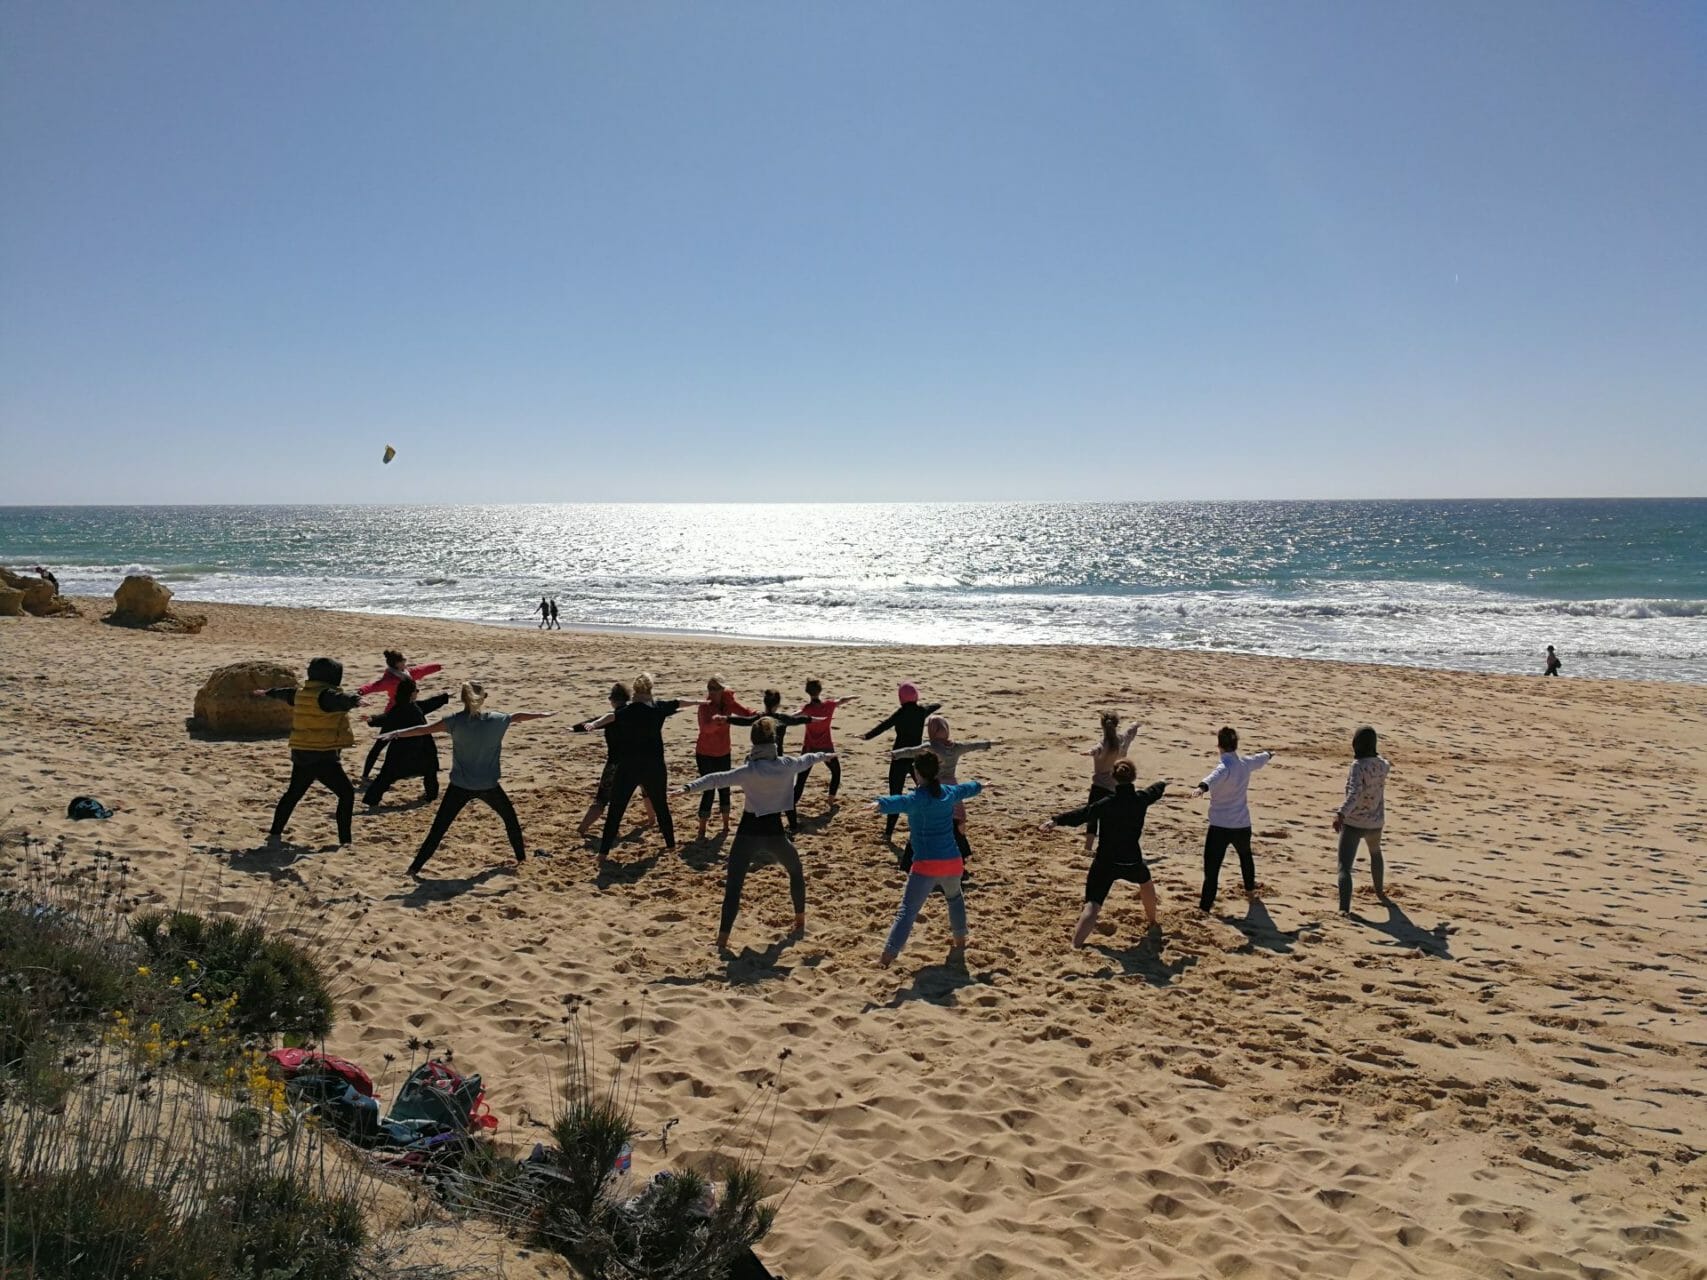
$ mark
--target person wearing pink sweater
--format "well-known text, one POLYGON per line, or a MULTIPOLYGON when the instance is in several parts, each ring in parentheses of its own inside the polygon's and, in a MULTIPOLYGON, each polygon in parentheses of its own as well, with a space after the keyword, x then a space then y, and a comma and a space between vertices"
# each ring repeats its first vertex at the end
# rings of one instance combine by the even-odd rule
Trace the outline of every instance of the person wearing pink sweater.
MULTIPOLYGON (((383 692, 387 701, 381 715, 368 718, 372 725, 394 709, 398 683, 405 678, 418 682, 426 676, 442 671, 442 664, 426 664, 409 667, 402 652, 388 648, 383 654, 386 664, 385 670, 376 680, 360 687, 358 692, 366 697, 383 692)), ((383 749, 382 744, 376 741, 367 756, 362 775, 363 781, 367 781, 383 749)))

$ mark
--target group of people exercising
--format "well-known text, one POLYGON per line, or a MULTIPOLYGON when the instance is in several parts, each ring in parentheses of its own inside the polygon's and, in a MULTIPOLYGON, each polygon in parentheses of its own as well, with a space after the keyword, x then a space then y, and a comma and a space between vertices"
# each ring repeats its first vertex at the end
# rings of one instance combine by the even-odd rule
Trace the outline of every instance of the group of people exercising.
MULTIPOLYGON (((705 841, 714 804, 728 833, 734 789, 744 792, 743 812, 729 849, 717 947, 727 949, 749 870, 780 864, 788 876, 796 933, 806 928, 806 878, 791 836, 799 831, 798 807, 812 769, 825 764, 834 809, 842 776, 831 728, 836 711, 855 697, 825 698, 821 681, 809 680, 798 712, 784 712, 780 691, 765 690, 762 711, 744 707, 719 676, 709 678, 704 699, 659 698, 648 673, 611 687, 607 713, 572 725, 576 733, 603 732, 608 751, 597 789, 578 831, 587 838, 603 817, 596 855, 602 869, 614 850, 626 810, 638 790, 669 851, 677 848, 663 735, 665 721, 688 707, 696 709, 698 777, 675 794, 700 794, 698 840, 705 841), (731 725, 750 728, 746 763, 734 767, 731 725), (786 754, 785 733, 797 725, 805 730, 802 754, 786 754)), ((306 683, 254 692, 292 705, 291 778, 275 810, 268 841, 279 845, 296 802, 315 781, 336 795, 339 843, 350 844, 355 789, 343 770, 339 752, 355 744, 348 716, 367 696, 384 694, 387 706, 368 721, 382 730, 366 760, 364 782, 385 753, 364 798, 372 807, 401 779, 421 777, 424 801, 440 800, 433 822, 408 870, 418 877, 461 810, 477 799, 500 815, 517 864, 528 857, 519 819, 501 784, 501 741, 510 726, 558 713, 487 711, 485 688, 472 680, 459 687, 462 710, 429 722, 451 695, 419 696, 419 681, 443 668, 436 664, 410 666, 398 650, 386 650, 384 673, 352 695, 341 688, 342 664, 324 656, 309 663, 306 683), (453 757, 449 783, 440 799, 435 734, 450 737, 453 757)), ((862 735, 866 741, 890 733, 888 792, 870 802, 892 845, 899 818, 908 818, 907 842, 896 854, 908 880, 878 963, 887 968, 903 949, 918 913, 934 891, 946 899, 953 948, 964 949, 968 932, 963 883, 970 850, 964 802, 981 794, 982 783, 957 779, 959 761, 998 742, 954 740, 939 703, 924 703, 915 684, 903 682, 894 712, 862 735)), ((1155 889, 1140 846, 1147 810, 1167 792, 1166 781, 1138 789, 1136 768, 1128 757, 1139 727, 1102 712, 1100 739, 1089 749, 1092 777, 1087 803, 1042 823, 1042 831, 1082 826, 1091 862, 1072 945, 1084 946, 1115 881, 1136 883, 1149 929, 1160 929, 1155 889)), ((1238 733, 1226 726, 1218 734, 1219 761, 1190 794, 1210 798, 1200 910, 1212 910, 1226 853, 1235 850, 1247 896, 1257 892, 1248 791, 1250 776, 1274 759, 1273 750, 1240 755, 1238 733)), ((1367 845, 1376 893, 1385 896, 1381 838, 1388 762, 1378 755, 1375 729, 1364 726, 1353 737, 1354 761, 1332 826, 1339 835, 1339 902, 1342 915, 1349 912, 1358 845, 1367 845)))

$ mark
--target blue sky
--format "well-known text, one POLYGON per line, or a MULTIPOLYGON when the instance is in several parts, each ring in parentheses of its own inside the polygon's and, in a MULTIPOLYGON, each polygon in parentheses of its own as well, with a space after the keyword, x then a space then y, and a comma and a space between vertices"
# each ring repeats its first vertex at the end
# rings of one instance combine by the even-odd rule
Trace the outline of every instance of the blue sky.
POLYGON ((181 3, 13 3, 0 9, 0 418, 10 501, 297 501, 1638 495, 1707 493, 1707 10, 1697 3, 1002 3, 181 3))

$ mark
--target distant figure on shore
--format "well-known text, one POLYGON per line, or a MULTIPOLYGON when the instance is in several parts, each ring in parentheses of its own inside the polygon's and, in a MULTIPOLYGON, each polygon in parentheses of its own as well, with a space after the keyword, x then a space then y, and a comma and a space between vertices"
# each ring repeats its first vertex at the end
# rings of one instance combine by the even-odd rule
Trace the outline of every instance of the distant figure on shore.
POLYGON ((1374 887, 1378 897, 1385 899, 1383 858, 1381 840, 1384 823, 1384 789, 1391 764, 1378 754, 1377 734, 1373 727, 1365 726, 1356 731, 1352 740, 1354 760, 1347 777, 1345 799, 1333 818, 1333 829, 1338 835, 1338 885, 1340 914, 1349 915, 1352 895, 1352 874, 1360 840, 1368 846, 1374 887))
MULTIPOLYGON (((805 729, 803 747, 806 752, 828 754, 830 758, 826 762, 829 773, 829 797, 833 805, 838 794, 841 776, 841 764, 835 753, 831 721, 838 707, 849 704, 857 699, 857 694, 837 699, 823 699, 823 683, 815 678, 805 681, 807 700, 801 707, 799 714, 809 719, 805 729)), ((795 782, 795 810, 804 791, 811 768, 797 774, 795 782)))
POLYGON ((433 723, 388 732, 380 738, 383 743, 433 734, 449 734, 452 744, 452 768, 449 783, 429 831, 407 872, 417 877, 439 845, 454 820, 470 801, 479 800, 495 811, 503 822, 517 865, 527 860, 522 831, 513 804, 501 786, 501 746, 509 726, 553 716, 556 712, 485 712, 486 691, 479 682, 466 682, 460 688, 463 710, 433 723))
POLYGON ((1084 886, 1084 907, 1071 941, 1075 949, 1084 947, 1114 882, 1121 879, 1137 884, 1148 928, 1159 929, 1156 892, 1140 846, 1147 808, 1161 800, 1167 783, 1159 781, 1140 792, 1135 788, 1136 768, 1129 760, 1120 760, 1112 768, 1113 791, 1079 808, 1060 815, 1043 824, 1044 831, 1096 822, 1099 836, 1098 846, 1084 886))
POLYGON ((543 596, 536 610, 539 615, 540 619, 537 629, 544 629, 549 626, 550 612, 549 601, 543 596))
POLYGON ((35 574, 50 585, 57 596, 60 591, 60 585, 58 579, 50 570, 38 564, 34 569, 35 574))
POLYGON ((1199 907, 1205 914, 1212 909, 1217 895, 1219 875, 1227 848, 1231 845, 1238 854, 1245 893, 1254 896, 1257 886, 1251 842, 1252 824, 1248 802, 1249 775, 1269 763, 1275 753, 1267 750, 1243 757, 1238 754, 1238 734, 1232 727, 1223 727, 1218 734, 1219 764, 1196 788, 1197 795, 1210 794, 1209 824, 1204 847, 1204 878, 1199 907))
MULTIPOLYGON (((732 716, 747 716, 752 714, 727 687, 722 677, 715 674, 707 679, 707 698, 697 707, 698 734, 695 745, 696 772, 701 776, 730 770, 732 763, 730 721, 732 716)), ((697 840, 704 842, 714 799, 713 790, 703 790, 700 799, 697 840)), ((727 834, 730 825, 731 789, 726 786, 715 791, 715 800, 720 810, 723 830, 727 834)))
POLYGON ((873 800, 874 811, 893 816, 907 814, 914 855, 902 898, 878 964, 887 969, 903 949, 917 915, 933 890, 940 890, 947 903, 954 952, 964 951, 967 941, 967 917, 962 888, 963 862, 954 834, 954 810, 963 801, 979 794, 983 785, 976 781, 944 786, 939 779, 940 763, 934 754, 926 750, 912 763, 918 780, 915 789, 903 795, 890 794, 873 800))
MULTIPOLYGON (((1120 716, 1111 710, 1100 713, 1101 740, 1085 753, 1092 758, 1093 770, 1087 805, 1114 794, 1115 788, 1113 770, 1116 763, 1126 758, 1139 730, 1139 725, 1135 722, 1123 733, 1119 733, 1120 716)), ((1085 852, 1091 853, 1096 843, 1099 818, 1093 814, 1085 824, 1085 852)))
MULTIPOLYGON (((385 669, 377 679, 358 688, 358 692, 365 697, 380 693, 385 693, 386 703, 382 716, 392 711, 400 682, 405 679, 418 683, 426 677, 442 670, 442 664, 424 664, 411 667, 407 665, 404 655, 396 649, 386 649, 383 654, 385 669)), ((372 746, 365 760, 361 780, 367 781, 382 749, 382 744, 376 741, 372 746)), ((377 723, 377 718, 370 718, 370 723, 377 723)))
MULTIPOLYGON (((621 735, 616 729, 611 716, 607 715, 601 721, 606 742, 606 760, 593 800, 579 824, 577 833, 583 838, 588 837, 609 804, 614 787, 621 744, 621 735)), ((611 688, 608 697, 613 713, 629 703, 632 696, 627 685, 617 681, 611 688)), ((643 793, 641 798, 649 816, 642 829, 655 823, 657 818, 650 797, 643 793)), ((578 724, 571 727, 576 733, 587 732, 588 724, 578 724)))
POLYGON ((273 848, 283 844, 283 835, 296 805, 311 785, 318 781, 332 791, 337 801, 336 816, 339 844, 347 847, 352 841, 354 787, 341 766, 340 751, 355 745, 348 713, 361 702, 361 696, 341 689, 342 663, 320 656, 308 664, 306 681, 300 688, 285 686, 253 691, 254 697, 269 697, 292 704, 293 718, 289 743, 292 765, 288 786, 276 806, 267 841, 273 848))
MULTIPOLYGON (((385 757, 378 776, 366 790, 362 802, 371 808, 380 804, 387 790, 398 781, 412 776, 423 779, 423 801, 431 802, 440 795, 437 745, 428 737, 388 743, 376 740, 374 751, 385 751, 385 757)), ((418 686, 413 678, 405 676, 394 685, 394 703, 385 713, 370 718, 368 722, 386 733, 426 725, 428 716, 446 706, 451 695, 447 692, 417 701, 418 686)))
MULTIPOLYGON (((949 722, 939 714, 933 714, 926 719, 927 740, 923 745, 896 749, 886 753, 892 759, 915 759, 927 751, 935 755, 939 763, 939 781, 945 785, 956 784, 958 762, 965 754, 987 750, 996 745, 994 740, 956 742, 951 739, 949 722)), ((970 858, 971 851, 965 831, 966 821, 965 805, 962 801, 955 806, 953 837, 963 859, 970 858)), ((900 858, 901 870, 909 870, 913 859, 913 846, 910 838, 900 858)))
POLYGON ((559 609, 554 597, 547 601, 549 613, 549 629, 561 629, 559 618, 559 609))
MULTIPOLYGON (((940 709, 941 703, 921 704, 917 687, 911 682, 903 682, 898 687, 899 706, 895 712, 861 736, 866 741, 892 729, 894 733, 892 752, 921 744, 926 719, 940 709)), ((892 759, 889 766, 888 791, 891 796, 901 795, 905 782, 916 776, 914 759, 892 759)), ((884 840, 892 842, 899 815, 906 809, 882 810, 887 816, 884 840)))
POLYGON ((1553 645, 1549 644, 1546 648, 1546 652, 1544 676, 1558 676, 1562 668, 1562 664, 1553 645))
POLYGON ((793 935, 805 932, 806 885, 798 853, 782 828, 782 816, 792 805, 794 776, 826 758, 823 754, 779 757, 775 741, 777 728, 767 716, 751 725, 752 748, 747 764, 736 769, 706 774, 681 788, 683 794, 698 792, 708 795, 715 789, 738 787, 744 791, 743 813, 729 852, 725 888, 717 941, 718 951, 725 951, 740 907, 745 879, 750 866, 780 862, 787 873, 794 912, 793 935))

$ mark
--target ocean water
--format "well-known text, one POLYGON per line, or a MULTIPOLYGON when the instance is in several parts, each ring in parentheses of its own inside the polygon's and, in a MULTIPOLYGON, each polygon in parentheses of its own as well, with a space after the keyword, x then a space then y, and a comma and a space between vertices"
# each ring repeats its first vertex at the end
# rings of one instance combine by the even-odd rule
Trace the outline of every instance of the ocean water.
POLYGON ((299 605, 527 625, 542 593, 556 596, 565 626, 668 630, 827 641, 1143 645, 1511 672, 1539 671, 1545 644, 1558 646, 1568 674, 1707 682, 1707 499, 1651 500, 1053 504, 726 504, 0 508, 0 564, 49 564, 70 593, 108 594, 127 571, 153 571, 185 599, 299 605))

